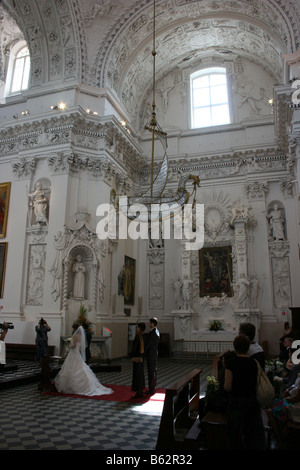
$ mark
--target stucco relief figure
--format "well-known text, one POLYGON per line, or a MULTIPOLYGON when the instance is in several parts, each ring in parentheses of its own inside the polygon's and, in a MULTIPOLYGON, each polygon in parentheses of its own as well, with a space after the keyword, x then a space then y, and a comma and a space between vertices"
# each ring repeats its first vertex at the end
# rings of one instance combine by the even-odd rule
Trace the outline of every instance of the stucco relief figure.
POLYGON ((171 286, 174 290, 175 292, 175 299, 176 307, 177 309, 181 309, 182 302, 181 299, 181 293, 182 283, 180 279, 177 280, 171 284, 171 286))
POLYGON ((30 201, 30 206, 33 207, 33 211, 35 216, 35 222, 39 224, 48 224, 47 217, 47 200, 41 184, 40 182, 37 182, 35 186, 35 190, 32 192, 28 194, 30 201))
POLYGON ((81 255, 77 255, 75 261, 73 265, 74 280, 73 287, 73 295, 75 299, 84 299, 85 283, 85 277, 86 269, 84 263, 82 262, 81 255))
POLYGON ((65 246, 65 238, 63 233, 60 230, 54 238, 54 246, 56 249, 56 254, 55 259, 51 267, 50 271, 53 277, 52 286, 51 294, 55 302, 60 295, 61 291, 62 267, 62 253, 65 246))
POLYGON ((239 290, 239 298, 238 296, 239 302, 239 307, 244 308, 248 307, 247 306, 249 294, 249 289, 250 283, 248 279, 245 275, 246 274, 242 273, 239 278, 238 282, 234 285, 238 286, 239 290))
POLYGON ((182 305, 183 309, 187 310, 189 308, 190 300, 190 289, 193 282, 185 275, 183 279, 182 280, 182 305))
POLYGON ((283 240, 285 239, 284 234, 284 219, 283 219, 281 211, 278 205, 274 203, 274 208, 272 209, 270 213, 267 217, 269 222, 270 232, 274 240, 283 240))
POLYGON ((253 276, 250 281, 250 306, 254 308, 258 307, 257 306, 257 302, 258 290, 259 286, 258 284, 258 280, 253 276))

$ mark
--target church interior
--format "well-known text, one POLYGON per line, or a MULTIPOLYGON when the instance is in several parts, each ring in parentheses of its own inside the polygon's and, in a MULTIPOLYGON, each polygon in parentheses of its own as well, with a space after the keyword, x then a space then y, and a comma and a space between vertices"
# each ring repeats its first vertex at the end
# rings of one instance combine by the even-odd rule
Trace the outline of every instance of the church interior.
MULTIPOLYGON (((122 380, 112 365, 121 364, 124 385, 130 385, 131 365, 126 363, 138 323, 156 317, 161 338, 159 353, 160 387, 167 387, 197 365, 210 376, 212 358, 231 348, 242 322, 255 324, 257 340, 268 358, 278 357, 285 322, 290 322, 292 340, 300 340, 300 203, 299 199, 300 159, 300 0, 99 0, 1 0, 0 5, 0 326, 9 325, 5 339, 5 356, 21 360, 34 350, 37 323, 43 318, 52 327, 47 336, 54 364, 66 356, 70 337, 79 319, 86 318, 92 331, 91 353, 103 382, 110 384, 122 380)), ((146 410, 144 427, 152 427, 152 439, 141 431, 139 445, 129 434, 120 445, 118 432, 100 449, 154 449, 162 409, 151 412, 146 410)), ((70 419, 75 407, 47 396, 47 403, 53 410, 61 405, 61 421, 48 431, 59 433, 58 428, 70 419)), ((110 420, 111 402, 86 400, 91 430, 99 402, 110 420)), ((18 410, 19 386, 9 390, 0 390, 14 417, 13 409, 18 410)), ((22 384, 25 401, 32 404, 39 399, 35 385, 22 384)), ((130 409, 122 407, 125 422, 135 418, 130 409)), ((0 438, 0 449, 11 448, 7 438, 0 438)), ((87 445, 82 442, 73 445, 71 436, 65 448, 87 445)), ((24 449, 22 437, 12 441, 24 449)), ((202 376, 200 388, 204 394, 205 380, 202 376)), ((97 440, 89 448, 100 448, 97 440)), ((33 448, 42 448, 34 441, 33 448)))

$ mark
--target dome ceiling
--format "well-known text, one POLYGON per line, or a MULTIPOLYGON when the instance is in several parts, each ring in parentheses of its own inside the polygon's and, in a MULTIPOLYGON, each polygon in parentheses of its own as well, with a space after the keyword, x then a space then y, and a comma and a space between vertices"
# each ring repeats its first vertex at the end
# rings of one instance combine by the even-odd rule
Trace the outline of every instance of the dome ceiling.
MULTIPOLYGON (((16 0, 2 0, 3 7, 17 23, 29 45, 35 70, 36 84, 41 85, 52 80, 67 80, 75 78, 90 85, 102 88, 110 87, 130 113, 138 115, 140 106, 152 88, 153 0, 16 0), (39 37, 39 46, 31 47, 35 35, 39 37), (38 71, 42 78, 36 79, 38 71)), ((244 57, 266 68, 278 84, 283 82, 283 64, 282 55, 296 51, 300 44, 300 0, 229 0, 221 1, 201 0, 156 0, 156 79, 162 78, 177 68, 184 68, 209 57, 217 57, 221 60, 230 57, 244 57)))

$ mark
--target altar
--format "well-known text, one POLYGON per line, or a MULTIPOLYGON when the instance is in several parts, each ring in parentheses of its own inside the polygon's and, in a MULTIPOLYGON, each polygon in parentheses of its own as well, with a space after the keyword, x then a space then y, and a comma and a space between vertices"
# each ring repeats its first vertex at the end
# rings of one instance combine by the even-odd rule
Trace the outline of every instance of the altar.
POLYGON ((233 340, 238 334, 239 328, 239 324, 245 322, 250 322, 255 325, 257 334, 259 327, 259 320, 260 312, 256 309, 232 309, 229 316, 229 310, 222 308, 218 313, 218 315, 214 314, 210 319, 204 315, 205 309, 201 313, 195 312, 192 309, 171 311, 174 321, 174 343, 173 352, 174 356, 192 356, 203 355, 207 356, 211 355, 220 354, 228 350, 233 350, 233 340))
MULTIPOLYGON (((110 364, 111 360, 111 349, 112 333, 104 327, 102 336, 94 335, 92 337, 90 348, 91 355, 90 364, 97 363, 95 364, 104 363, 110 364)), ((61 340, 62 344, 61 349, 61 357, 64 359, 67 355, 69 351, 69 347, 71 339, 70 337, 62 337, 61 340)))

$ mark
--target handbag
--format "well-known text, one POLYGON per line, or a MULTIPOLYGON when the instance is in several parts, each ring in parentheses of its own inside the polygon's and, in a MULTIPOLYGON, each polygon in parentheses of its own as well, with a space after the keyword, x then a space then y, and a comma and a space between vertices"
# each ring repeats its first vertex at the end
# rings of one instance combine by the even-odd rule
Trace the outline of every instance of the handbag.
POLYGON ((295 424, 300 424, 300 402, 296 402, 292 407, 291 405, 288 409, 288 416, 289 420, 293 422, 295 424))
POLYGON ((141 363, 143 362, 143 358, 141 357, 132 357, 131 360, 132 362, 137 363, 141 363))
POLYGON ((266 407, 270 406, 275 396, 275 393, 274 388, 266 374, 258 362, 258 361, 255 360, 257 364, 257 374, 256 393, 256 397, 258 402, 262 408, 266 408, 266 407))

